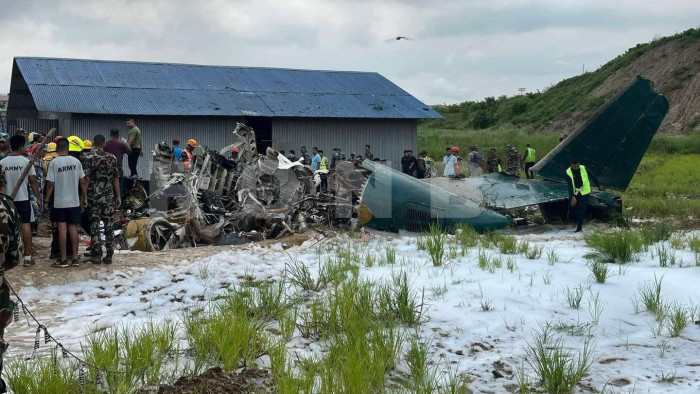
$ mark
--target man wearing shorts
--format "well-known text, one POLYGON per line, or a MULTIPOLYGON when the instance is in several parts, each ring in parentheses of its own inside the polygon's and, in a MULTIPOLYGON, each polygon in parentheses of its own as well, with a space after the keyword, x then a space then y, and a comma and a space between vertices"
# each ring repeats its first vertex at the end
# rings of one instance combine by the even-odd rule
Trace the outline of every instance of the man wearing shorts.
POLYGON ((47 174, 46 195, 47 202, 52 193, 54 193, 53 206, 50 213, 51 221, 57 223, 60 254, 60 259, 51 266, 65 269, 70 266, 79 267, 78 252, 78 238, 77 225, 81 223, 81 206, 85 206, 87 191, 87 184, 81 163, 77 158, 68 155, 70 142, 66 139, 62 139, 56 143, 58 155, 49 165, 47 174), (66 238, 70 236, 73 259, 70 265, 67 259, 66 238))
MULTIPOLYGON (((27 177, 24 178, 14 199, 14 203, 21 222, 21 229, 25 252, 24 261, 24 267, 34 265, 34 261, 32 257, 33 250, 31 224, 33 217, 33 213, 29 197, 27 184, 28 180, 36 196, 39 196, 39 189, 34 166, 31 166, 27 177)), ((10 143, 11 155, 1 160, 0 165, 4 174, 6 185, 3 191, 0 187, 0 191, 11 193, 17 183, 24 169, 28 165, 29 161, 24 155, 25 149, 25 137, 20 135, 15 135, 10 138, 10 143)), ((38 200, 39 211, 41 208, 41 204, 38 200)))

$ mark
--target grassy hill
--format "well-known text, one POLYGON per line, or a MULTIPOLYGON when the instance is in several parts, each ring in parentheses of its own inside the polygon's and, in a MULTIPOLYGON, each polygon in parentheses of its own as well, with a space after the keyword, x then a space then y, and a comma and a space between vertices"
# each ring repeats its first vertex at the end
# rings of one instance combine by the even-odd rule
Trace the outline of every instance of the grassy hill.
POLYGON ((686 133, 700 130, 700 29, 691 29, 677 35, 656 39, 646 44, 639 44, 592 72, 588 72, 562 81, 542 92, 510 97, 488 97, 480 101, 467 101, 459 104, 433 107, 446 119, 426 121, 421 125, 421 129, 452 129, 456 130, 483 129, 508 125, 554 132, 566 132, 574 129, 618 91, 633 80, 636 75, 641 75, 653 81, 655 89, 668 97, 672 107, 660 129, 662 133, 686 133))

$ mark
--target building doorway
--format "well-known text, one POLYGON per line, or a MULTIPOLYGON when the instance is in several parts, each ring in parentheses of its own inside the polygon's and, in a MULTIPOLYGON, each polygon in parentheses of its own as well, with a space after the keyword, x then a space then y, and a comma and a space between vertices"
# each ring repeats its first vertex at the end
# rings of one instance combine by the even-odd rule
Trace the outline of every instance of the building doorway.
POLYGON ((258 153, 264 154, 267 148, 272 146, 272 119, 267 117, 245 117, 245 124, 248 126, 253 128, 255 132, 258 153))

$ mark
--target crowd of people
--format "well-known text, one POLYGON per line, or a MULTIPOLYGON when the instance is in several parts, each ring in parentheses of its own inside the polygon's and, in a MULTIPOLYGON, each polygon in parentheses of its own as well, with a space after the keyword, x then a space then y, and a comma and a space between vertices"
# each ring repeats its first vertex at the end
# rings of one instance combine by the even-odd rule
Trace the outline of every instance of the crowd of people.
POLYGON ((122 139, 118 129, 111 129, 109 141, 103 134, 96 134, 92 140, 82 140, 76 136, 58 137, 45 144, 46 133, 26 133, 21 128, 11 137, 4 133, 0 135, 0 191, 9 194, 16 188, 15 205, 19 217, 24 248, 23 266, 34 266, 32 238, 37 235, 39 220, 48 214, 51 224, 52 241, 50 258, 56 260, 51 266, 61 268, 81 266, 78 251, 78 225, 90 236, 91 242, 86 256, 91 263, 112 263, 114 248, 113 220, 116 211, 120 206, 124 179, 121 167, 124 156, 127 155, 131 176, 137 176, 136 169, 138 159, 142 154, 140 150, 140 132, 131 118, 126 123, 129 129, 128 140, 122 139), (28 176, 21 178, 22 172, 30 161, 29 157, 34 157, 34 162, 28 171, 28 176), (100 234, 101 223, 104 230, 104 243, 100 234))
POLYGON ((463 159, 460 155, 460 151, 459 147, 447 147, 443 159, 444 169, 443 176, 457 178, 469 176, 474 177, 483 175, 486 173, 493 173, 502 172, 509 175, 520 176, 523 168, 527 179, 534 179, 534 174, 531 169, 536 164, 536 151, 530 144, 526 144, 525 152, 522 157, 513 145, 507 145, 507 156, 504 164, 497 152, 495 148, 490 148, 486 157, 479 151, 479 147, 475 145, 470 147, 466 159, 466 173, 463 164, 463 159))

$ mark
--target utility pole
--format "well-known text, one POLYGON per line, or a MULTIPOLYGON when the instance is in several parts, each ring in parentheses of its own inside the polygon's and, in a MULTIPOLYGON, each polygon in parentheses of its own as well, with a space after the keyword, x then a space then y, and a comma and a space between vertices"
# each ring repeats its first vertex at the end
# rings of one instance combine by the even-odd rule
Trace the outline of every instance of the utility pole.
POLYGON ((520 95, 523 95, 526 89, 527 88, 522 87, 520 88, 518 88, 518 90, 520 93, 520 95))

